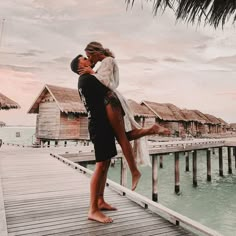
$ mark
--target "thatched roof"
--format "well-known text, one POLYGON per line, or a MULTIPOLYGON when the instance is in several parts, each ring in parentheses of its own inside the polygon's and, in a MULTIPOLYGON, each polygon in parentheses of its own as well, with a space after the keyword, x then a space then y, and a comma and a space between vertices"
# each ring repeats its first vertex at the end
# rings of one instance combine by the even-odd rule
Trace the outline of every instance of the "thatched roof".
POLYGON ((215 116, 208 114, 204 114, 208 119, 209 120, 214 124, 221 124, 221 121, 216 118, 215 116))
POLYGON ((168 103, 159 103, 147 101, 142 101, 141 105, 142 104, 145 105, 160 119, 167 121, 184 121, 186 120, 182 113, 181 114, 181 109, 172 104, 168 103))
POLYGON ((216 118, 221 122, 221 125, 228 126, 230 125, 221 118, 217 118, 219 117, 216 118))
POLYGON ((29 110, 28 113, 38 113, 39 111, 39 105, 42 100, 47 93, 49 93, 52 97, 58 106, 61 111, 61 112, 70 113, 80 113, 85 114, 87 113, 83 103, 80 98, 78 91, 75 89, 67 88, 51 85, 45 85, 45 86, 38 96, 33 104, 29 110))
POLYGON ((135 100, 128 99, 128 101, 127 101, 134 115, 134 116, 139 117, 156 117, 156 115, 149 109, 144 105, 142 105, 134 101, 135 100))
POLYGON ((10 109, 15 109, 20 108, 20 105, 15 102, 1 93, 0 94, 0 110, 3 109, 7 110, 10 109))
POLYGON ((182 109, 181 111, 186 119, 186 120, 191 121, 199 122, 199 123, 203 124, 207 123, 206 119, 202 118, 204 117, 200 115, 200 112, 198 112, 195 110, 182 109))
MULTIPOLYGON (((222 26, 231 19, 232 19, 233 24, 236 20, 236 0, 152 0, 153 6, 153 12, 155 16, 159 8, 163 11, 167 8, 169 8, 173 10, 176 16, 176 20, 181 19, 187 22, 192 22, 192 23, 196 22, 201 23, 203 20, 205 24, 208 24, 218 27, 220 23, 222 26)), ((127 6, 131 5, 132 7, 136 0, 126 0, 127 6)))

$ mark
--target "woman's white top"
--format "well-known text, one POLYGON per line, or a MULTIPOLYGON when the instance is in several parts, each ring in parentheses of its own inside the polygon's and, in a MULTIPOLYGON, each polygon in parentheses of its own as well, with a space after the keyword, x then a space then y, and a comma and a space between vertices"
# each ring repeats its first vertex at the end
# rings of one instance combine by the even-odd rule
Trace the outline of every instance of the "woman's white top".
MULTIPOLYGON (((124 120, 126 132, 132 130, 132 128, 143 128, 134 120, 134 116, 133 113, 128 104, 126 100, 117 89, 117 88, 119 84, 119 69, 115 59, 111 57, 107 57, 102 60, 102 61, 100 66, 94 75, 95 77, 107 87, 111 89, 111 90, 115 92, 121 103, 123 109, 125 113, 124 120)), ((134 139, 133 148, 137 163, 143 165, 147 165, 151 166, 151 164, 148 149, 147 141, 145 137, 142 137, 142 138, 135 140, 134 139)))

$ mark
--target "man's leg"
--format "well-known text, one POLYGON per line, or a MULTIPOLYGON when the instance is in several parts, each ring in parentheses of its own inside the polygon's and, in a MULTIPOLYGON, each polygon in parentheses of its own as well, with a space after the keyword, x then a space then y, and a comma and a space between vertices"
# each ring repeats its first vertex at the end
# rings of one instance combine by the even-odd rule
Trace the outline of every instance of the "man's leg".
POLYGON ((104 173, 102 178, 101 181, 100 189, 99 194, 98 202, 98 206, 100 210, 116 210, 118 209, 114 207, 107 203, 104 199, 104 193, 107 177, 108 170, 110 165, 110 160, 108 160, 104 166, 104 170, 103 174, 104 173))
POLYGON ((122 113, 121 107, 119 106, 114 106, 110 103, 106 105, 106 112, 110 123, 113 129, 118 142, 119 143, 121 147, 128 164, 131 171, 132 177, 132 190, 136 190, 135 189, 141 176, 141 174, 138 169, 135 160, 133 152, 132 147, 128 139, 125 131, 124 120, 122 113))
POLYGON ((113 222, 112 218, 109 217, 102 213, 99 208, 98 203, 99 195, 101 188, 102 183, 101 182, 102 177, 103 179, 104 174, 104 170, 106 165, 106 161, 102 162, 97 162, 96 164, 94 173, 91 179, 90 188, 90 207, 88 215, 88 219, 90 220, 94 220, 103 223, 109 223, 113 222))

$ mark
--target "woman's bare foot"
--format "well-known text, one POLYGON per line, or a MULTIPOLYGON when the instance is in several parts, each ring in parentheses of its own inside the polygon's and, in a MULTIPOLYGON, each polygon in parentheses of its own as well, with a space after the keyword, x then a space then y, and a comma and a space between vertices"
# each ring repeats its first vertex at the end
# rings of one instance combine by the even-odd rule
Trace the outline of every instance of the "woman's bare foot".
POLYGON ((102 213, 102 212, 98 210, 94 212, 89 212, 88 216, 88 220, 92 220, 102 223, 111 223, 113 222, 112 218, 109 217, 102 213))
POLYGON ((157 134, 166 135, 170 135, 170 130, 162 126, 155 124, 148 130, 150 130, 150 134, 157 134))
POLYGON ((133 192, 136 188, 140 178, 141 178, 141 174, 138 170, 135 174, 132 174, 132 190, 133 192))
POLYGON ((100 210, 117 211, 116 210, 118 209, 114 207, 109 204, 103 200, 99 200, 98 202, 98 206, 100 210))

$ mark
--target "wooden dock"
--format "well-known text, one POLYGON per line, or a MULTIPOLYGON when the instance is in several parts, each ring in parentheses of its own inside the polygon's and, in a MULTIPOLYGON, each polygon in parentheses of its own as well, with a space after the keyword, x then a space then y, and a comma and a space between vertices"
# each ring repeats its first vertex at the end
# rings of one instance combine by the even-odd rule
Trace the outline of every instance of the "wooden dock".
POLYGON ((87 220, 87 215, 89 204, 89 185, 90 179, 79 170, 86 172, 86 169, 66 160, 64 157, 53 155, 62 161, 61 162, 49 155, 50 149, 35 149, 11 147, 3 146, 0 150, 0 224, 0 236, 27 235, 59 235, 63 236, 70 235, 146 235, 195 235, 180 226, 183 223, 192 228, 201 232, 205 232, 205 235, 221 235, 195 222, 156 203, 115 183, 108 181, 110 187, 106 188, 106 198, 110 203, 119 208, 120 210, 106 213, 114 219, 114 223, 106 225, 87 220), (169 217, 169 221, 156 214, 156 211, 166 212, 169 217), (140 205, 131 200, 132 196, 140 201, 140 205), (112 190, 118 186, 117 191, 112 190), (175 224, 171 223, 172 220, 175 224))

